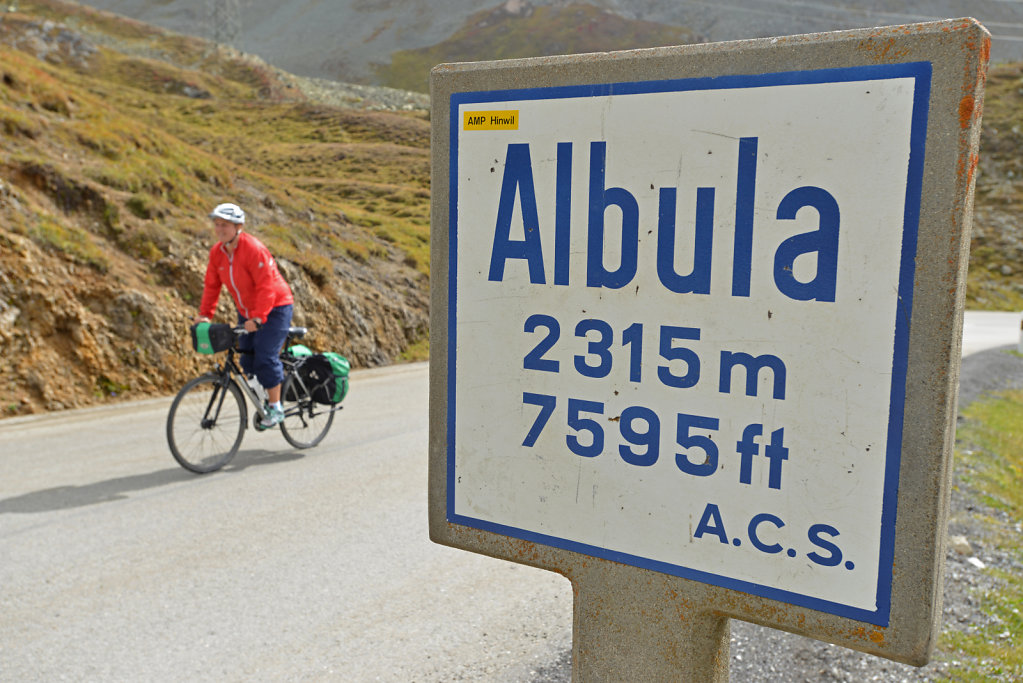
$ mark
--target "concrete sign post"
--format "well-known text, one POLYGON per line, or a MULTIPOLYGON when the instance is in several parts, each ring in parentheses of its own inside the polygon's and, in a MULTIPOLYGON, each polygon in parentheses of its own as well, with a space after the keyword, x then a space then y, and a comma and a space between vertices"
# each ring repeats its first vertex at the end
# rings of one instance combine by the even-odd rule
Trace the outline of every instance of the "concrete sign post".
POLYGON ((712 45, 437 67, 433 73, 433 207, 430 526, 435 541, 561 572, 576 588, 574 662, 576 680, 726 679, 729 618, 736 617, 918 665, 927 661, 937 633, 966 262, 988 34, 971 19, 947 22, 712 45))

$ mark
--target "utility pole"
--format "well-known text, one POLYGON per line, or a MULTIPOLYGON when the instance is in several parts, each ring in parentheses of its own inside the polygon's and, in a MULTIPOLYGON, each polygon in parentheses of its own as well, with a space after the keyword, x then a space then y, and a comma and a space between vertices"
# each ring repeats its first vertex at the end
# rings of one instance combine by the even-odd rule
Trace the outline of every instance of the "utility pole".
POLYGON ((234 47, 235 42, 241 31, 241 20, 239 0, 206 0, 206 12, 207 26, 215 43, 234 47))

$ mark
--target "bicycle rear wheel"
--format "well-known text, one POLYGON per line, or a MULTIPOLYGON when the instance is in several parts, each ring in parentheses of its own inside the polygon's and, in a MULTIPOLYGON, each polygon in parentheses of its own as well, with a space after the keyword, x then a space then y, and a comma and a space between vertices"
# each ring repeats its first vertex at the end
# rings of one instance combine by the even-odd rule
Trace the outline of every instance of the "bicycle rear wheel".
POLYGON ((281 431, 286 440, 293 446, 301 449, 313 447, 322 441, 331 427, 334 417, 334 411, 332 406, 320 404, 313 401, 308 390, 295 373, 289 373, 283 383, 281 397, 285 416, 281 425, 281 431))
POLYGON ((172 404, 168 415, 166 431, 168 443, 175 459, 183 468, 196 473, 207 473, 221 469, 234 457, 242 440, 246 423, 246 408, 242 393, 232 380, 224 384, 221 375, 210 373, 191 380, 180 391, 172 404))

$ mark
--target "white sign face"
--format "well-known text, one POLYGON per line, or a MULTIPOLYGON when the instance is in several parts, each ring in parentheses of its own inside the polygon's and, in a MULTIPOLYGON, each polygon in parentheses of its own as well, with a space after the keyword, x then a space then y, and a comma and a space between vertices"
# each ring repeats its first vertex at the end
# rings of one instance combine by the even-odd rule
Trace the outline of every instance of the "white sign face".
POLYGON ((888 624, 909 325, 930 77, 930 64, 920 63, 745 76, 454 94, 451 99, 448 488, 449 521, 882 625, 888 624))

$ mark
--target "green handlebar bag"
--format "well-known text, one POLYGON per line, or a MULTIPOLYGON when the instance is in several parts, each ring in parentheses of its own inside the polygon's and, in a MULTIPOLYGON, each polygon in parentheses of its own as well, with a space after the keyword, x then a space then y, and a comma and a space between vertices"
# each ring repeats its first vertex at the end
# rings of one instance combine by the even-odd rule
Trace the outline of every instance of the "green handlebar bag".
POLYGON ((193 349, 199 353, 208 355, 224 351, 232 347, 235 342, 235 335, 231 325, 220 323, 201 322, 192 325, 190 329, 193 349))

